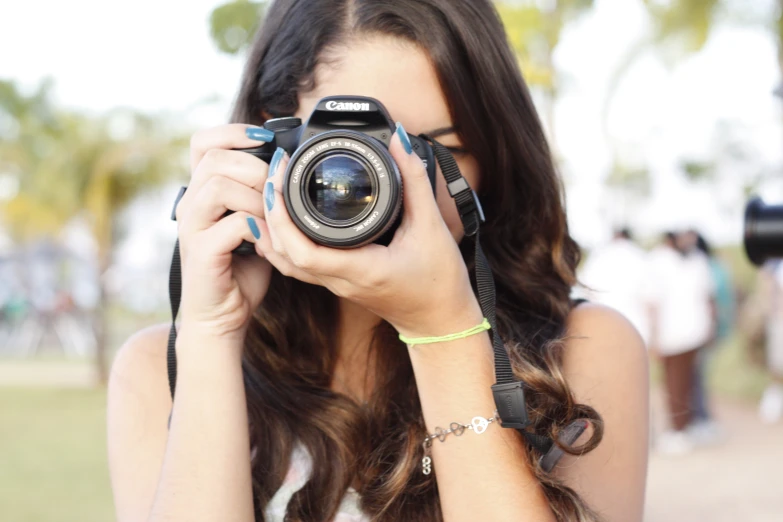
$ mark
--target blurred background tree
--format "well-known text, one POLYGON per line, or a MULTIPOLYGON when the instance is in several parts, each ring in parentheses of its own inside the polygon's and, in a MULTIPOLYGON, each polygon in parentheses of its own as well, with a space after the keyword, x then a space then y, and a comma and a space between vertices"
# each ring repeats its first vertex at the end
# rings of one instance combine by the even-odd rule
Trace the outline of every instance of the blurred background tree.
POLYGON ((210 35, 215 46, 222 52, 233 55, 244 52, 250 44, 255 33, 263 20, 268 2, 264 1, 233 0, 214 9, 209 18, 210 35))
POLYGON ((641 0, 647 12, 651 28, 646 34, 641 35, 638 41, 627 50, 611 77, 604 97, 603 122, 605 135, 610 138, 607 126, 612 103, 623 80, 643 55, 651 52, 656 54, 667 66, 672 67, 682 59, 701 50, 708 40, 717 18, 723 7, 722 0, 672 0, 668 2, 662 2, 658 0, 641 0))
MULTIPOLYGON (((187 143, 186 135, 170 128, 161 119, 122 109, 96 118, 56 108, 51 98, 51 83, 45 82, 32 95, 25 95, 11 82, 1 81, 0 89, 0 172, 15 189, 3 206, 2 218, 14 240, 20 244, 39 237, 55 239, 74 218, 86 219, 97 245, 99 273, 104 275, 112 263, 112 253, 123 231, 116 218, 120 211, 141 194, 182 173, 187 143)), ((107 380, 107 293, 101 276, 101 291, 94 322, 97 341, 96 370, 101 384, 107 380)))
POLYGON ((556 152, 554 109, 560 86, 559 76, 553 60, 554 53, 561 39, 565 26, 591 10, 594 4, 594 0, 559 0, 545 1, 515 0, 496 1, 497 8, 505 27, 509 41, 516 54, 525 80, 532 89, 541 93, 543 100, 542 112, 552 148, 556 152))

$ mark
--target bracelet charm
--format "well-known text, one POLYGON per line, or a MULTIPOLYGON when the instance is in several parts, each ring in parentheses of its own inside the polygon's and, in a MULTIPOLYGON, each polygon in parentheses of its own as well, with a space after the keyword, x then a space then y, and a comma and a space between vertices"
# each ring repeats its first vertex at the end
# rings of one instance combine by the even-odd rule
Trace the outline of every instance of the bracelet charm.
POLYGON ((436 427, 433 434, 426 436, 422 444, 424 455, 422 459, 422 471, 424 475, 429 475, 432 471, 431 448, 433 439, 437 439, 441 442, 445 442, 446 437, 450 434, 457 436, 463 435, 466 429, 473 430, 476 434, 480 434, 484 433, 490 424, 499 420, 497 409, 491 418, 486 418, 477 416, 472 419, 470 424, 463 424, 456 422, 450 423, 449 429, 445 430, 440 427, 436 427))

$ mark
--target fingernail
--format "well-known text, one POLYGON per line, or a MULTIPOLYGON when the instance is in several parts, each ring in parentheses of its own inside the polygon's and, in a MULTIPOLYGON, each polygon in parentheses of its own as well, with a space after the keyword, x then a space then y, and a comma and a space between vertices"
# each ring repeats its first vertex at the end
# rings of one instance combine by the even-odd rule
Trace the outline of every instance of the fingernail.
POLYGON ((250 229, 252 233, 256 240, 260 240, 261 234, 257 224, 254 218, 252 217, 247 217, 247 221, 250 229))
POLYGON ((270 162, 268 178, 270 178, 274 176, 279 165, 286 151, 282 148, 278 147, 275 152, 270 162))
POLYGON ((397 125, 396 131, 405 150, 408 154, 412 154, 412 146, 409 138, 402 124, 398 122, 397 125))
POLYGON ((246 134, 249 139, 266 142, 269 142, 273 140, 275 135, 273 131, 260 127, 246 127, 246 134))
POLYGON ((272 182, 267 182, 265 188, 265 200, 268 210, 271 211, 273 207, 275 195, 274 186, 272 182))

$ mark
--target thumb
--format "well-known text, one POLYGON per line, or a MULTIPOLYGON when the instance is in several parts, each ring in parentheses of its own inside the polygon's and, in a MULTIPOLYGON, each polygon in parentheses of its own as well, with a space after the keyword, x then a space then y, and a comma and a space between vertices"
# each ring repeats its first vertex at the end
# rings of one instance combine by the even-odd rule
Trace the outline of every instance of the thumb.
POLYGON ((415 219, 416 215, 429 215, 438 211, 433 188, 422 160, 413 152, 410 140, 402 124, 398 123, 395 135, 391 140, 390 151, 400 170, 403 187, 403 198, 404 220, 415 219))

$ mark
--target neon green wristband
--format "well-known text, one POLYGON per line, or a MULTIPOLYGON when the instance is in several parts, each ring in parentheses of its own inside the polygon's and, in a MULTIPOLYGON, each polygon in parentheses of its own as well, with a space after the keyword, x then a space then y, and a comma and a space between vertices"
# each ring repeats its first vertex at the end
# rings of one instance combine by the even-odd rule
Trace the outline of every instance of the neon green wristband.
POLYGON ((459 333, 451 334, 445 336, 435 337, 412 338, 408 338, 400 334, 399 339, 409 345, 425 344, 429 344, 441 342, 445 342, 464 338, 489 330, 491 327, 487 318, 484 318, 481 324, 459 333))

